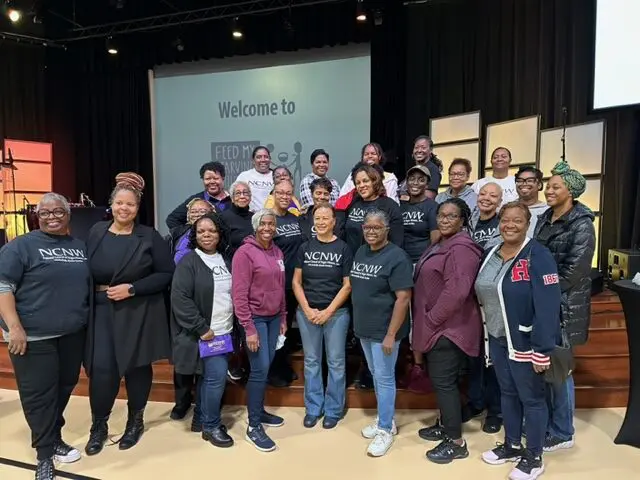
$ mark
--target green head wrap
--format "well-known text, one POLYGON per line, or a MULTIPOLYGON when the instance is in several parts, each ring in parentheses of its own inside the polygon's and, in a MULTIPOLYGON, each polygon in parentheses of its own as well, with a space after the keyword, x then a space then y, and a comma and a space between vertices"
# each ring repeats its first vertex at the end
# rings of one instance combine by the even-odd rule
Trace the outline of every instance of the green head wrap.
POLYGON ((583 175, 576 170, 570 168, 569 163, 562 161, 557 163, 551 171, 551 175, 556 175, 562 178, 574 200, 584 193, 586 188, 586 181, 583 175))

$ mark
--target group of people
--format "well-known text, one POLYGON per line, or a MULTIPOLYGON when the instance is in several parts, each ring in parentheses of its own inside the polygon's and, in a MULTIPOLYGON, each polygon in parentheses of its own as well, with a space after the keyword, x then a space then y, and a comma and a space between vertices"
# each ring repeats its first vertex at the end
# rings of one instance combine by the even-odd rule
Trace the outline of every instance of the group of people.
POLYGON ((542 172, 531 165, 510 176, 511 152, 502 146, 492 153, 492 175, 468 186, 473 165, 466 159, 454 159, 448 167, 450 185, 440 193, 442 162, 433 154, 431 138, 422 135, 414 141, 413 164, 401 185, 394 175, 383 170, 385 156, 379 144, 369 143, 342 188, 330 175, 329 153, 316 149, 310 156, 312 172, 303 178, 297 191, 287 167, 271 167, 270 151, 261 145, 253 151, 254 168, 241 174, 226 192, 224 167, 215 161, 204 164, 199 172, 205 189, 188 198, 166 218, 171 233, 164 240, 156 230, 135 223, 145 181, 135 173, 119 173, 111 199, 113 221, 95 224, 85 244, 69 235, 69 204, 60 194, 46 194, 37 207, 40 229, 13 240, 0 251, 0 325, 6 337, 24 411, 38 457, 36 479, 54 479, 54 461, 71 462, 80 459, 80 451, 62 441, 63 413, 83 363, 88 378, 92 423, 85 454, 98 455, 108 439, 108 419, 123 377, 127 391, 129 417, 118 448, 132 448, 144 433, 144 411, 152 384, 152 362, 166 358, 173 362, 176 402, 170 418, 183 419, 195 401, 191 429, 217 448, 235 444, 220 416, 227 380, 246 380, 248 423, 245 438, 260 451, 270 452, 277 447, 265 427, 281 427, 285 419, 264 410, 266 385, 287 386, 297 377, 288 360, 299 340, 304 354, 304 428, 335 429, 345 414, 347 345, 355 337, 361 361, 356 386, 376 390, 377 420, 361 429, 371 457, 385 456, 394 442, 396 383, 419 392, 435 391, 440 414, 436 423, 417 432, 421 438, 436 443, 425 456, 439 465, 470 456, 461 428, 464 422, 487 411, 483 431, 497 434, 504 425, 505 441, 481 456, 489 464, 517 463, 509 478, 520 480, 536 479, 544 470, 542 453, 573 446, 574 385, 570 372, 555 372, 554 352, 566 339, 572 346, 586 342, 589 322, 590 269, 595 246, 594 214, 577 199, 585 191, 585 178, 561 161, 544 188, 542 172), (414 361, 409 373, 396 378, 398 356, 403 342, 409 342, 414 361), (461 372, 469 372, 468 402, 463 402, 459 386, 461 372), (328 370, 326 385, 323 379, 323 356, 328 370), (547 202, 538 200, 543 188, 547 202))

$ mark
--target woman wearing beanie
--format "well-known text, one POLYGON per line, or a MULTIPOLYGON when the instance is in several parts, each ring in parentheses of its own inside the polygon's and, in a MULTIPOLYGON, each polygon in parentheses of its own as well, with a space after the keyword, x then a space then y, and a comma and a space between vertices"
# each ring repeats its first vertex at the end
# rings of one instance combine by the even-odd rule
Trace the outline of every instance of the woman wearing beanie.
POLYGON ((120 451, 136 446, 144 431, 143 414, 151 390, 153 373, 151 365, 154 361, 170 358, 171 348, 167 312, 164 295, 171 283, 174 265, 169 246, 156 229, 135 223, 145 183, 139 175, 130 172, 118 174, 110 202, 114 221, 100 222, 91 228, 87 242, 88 257, 94 292, 88 327, 85 369, 89 380, 89 394, 92 417, 90 436, 84 451, 90 456, 101 452, 108 437, 108 420, 124 376, 128 401, 128 418, 125 431, 119 441, 120 451))
MULTIPOLYGON (((577 171, 570 168, 569 164, 563 161, 555 165, 545 191, 545 197, 550 208, 539 216, 534 235, 535 239, 550 250, 557 264, 562 296, 562 325, 572 346, 581 345, 587 342, 590 320, 590 306, 591 284, 590 274, 595 245, 594 212, 577 200, 586 190, 586 179, 577 171)), ((573 376, 569 376, 563 384, 549 386, 550 415, 544 451, 548 452, 572 447, 574 443, 574 432, 573 419, 575 407, 575 397, 573 376)))

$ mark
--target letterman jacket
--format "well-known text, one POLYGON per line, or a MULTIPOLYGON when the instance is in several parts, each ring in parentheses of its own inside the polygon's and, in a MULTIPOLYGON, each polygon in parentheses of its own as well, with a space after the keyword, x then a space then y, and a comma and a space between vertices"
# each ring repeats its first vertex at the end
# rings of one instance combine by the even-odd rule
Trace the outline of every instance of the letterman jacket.
MULTIPOLYGON (((534 240, 526 238, 508 271, 497 280, 498 295, 504 320, 509 359, 518 362, 529 362, 539 365, 550 365, 550 355, 561 338, 560 330, 561 320, 561 294, 556 264, 549 250, 534 240)), ((489 363, 488 333, 483 309, 481 305, 484 330, 485 354, 489 363)), ((481 264, 480 271, 484 268, 490 257, 501 247, 501 242, 487 252, 481 264)))

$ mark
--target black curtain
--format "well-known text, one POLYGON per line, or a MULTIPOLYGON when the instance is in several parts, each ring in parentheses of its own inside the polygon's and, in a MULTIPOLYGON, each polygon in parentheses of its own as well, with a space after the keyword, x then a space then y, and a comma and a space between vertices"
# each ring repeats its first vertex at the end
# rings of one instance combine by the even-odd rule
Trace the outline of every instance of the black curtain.
POLYGON ((35 141, 45 141, 47 136, 45 109, 45 85, 44 81, 45 63, 45 50, 40 47, 0 40, 0 141, 6 138, 15 139, 27 139, 35 141))
POLYGON ((488 124, 541 113, 543 128, 557 127, 562 123, 562 105, 567 107, 569 124, 605 118, 607 128, 601 253, 612 247, 628 247, 639 241, 640 227, 638 180, 640 165, 640 146, 636 146, 636 138, 640 137, 640 112, 638 108, 623 108, 597 113, 591 112, 592 80, 595 38, 595 0, 455 0, 408 6, 405 10, 406 40, 406 127, 404 141, 397 148, 408 149, 413 138, 427 130, 429 118, 477 110, 481 111, 483 124, 488 124))

